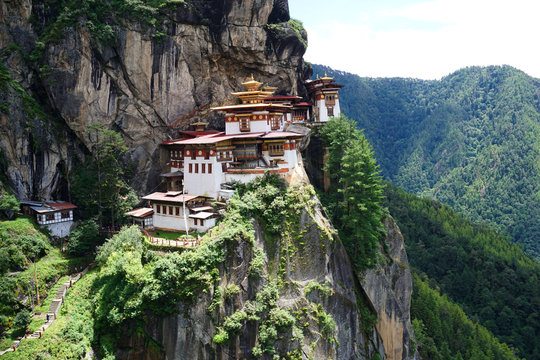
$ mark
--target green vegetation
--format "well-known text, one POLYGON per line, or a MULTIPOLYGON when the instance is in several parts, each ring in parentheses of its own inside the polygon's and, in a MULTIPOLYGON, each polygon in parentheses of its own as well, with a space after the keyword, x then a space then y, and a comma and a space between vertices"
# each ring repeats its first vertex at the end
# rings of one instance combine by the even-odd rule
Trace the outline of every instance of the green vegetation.
POLYGON ((445 296, 441 296, 438 289, 431 289, 426 280, 422 280, 415 275, 412 307, 411 312, 413 319, 412 323, 421 356, 425 359, 440 360, 475 359, 517 359, 512 350, 505 344, 500 342, 484 327, 470 320, 459 306, 453 303, 445 296))
POLYGON ((460 70, 438 81, 426 81, 411 79, 376 79, 364 78, 315 65, 314 72, 321 74, 325 71, 344 87, 340 92, 340 104, 343 112, 356 119, 373 146, 384 176, 409 192, 429 196, 449 205, 476 223, 484 222, 493 228, 508 233, 514 241, 522 243, 528 253, 540 260, 540 141, 540 114, 539 81, 509 66, 473 67, 460 70))
MULTIPOLYGON (((12 360, 25 359, 41 359, 45 360, 60 359, 70 359, 77 360, 83 358, 86 353, 90 349, 94 339, 92 308, 92 285, 96 277, 96 271, 91 271, 74 284, 65 297, 64 303, 55 321, 43 334, 42 339, 30 339, 23 341, 16 352, 9 352, 3 355, 2 359, 12 360)), ((114 359, 108 348, 101 351, 112 356, 101 358, 108 360, 114 359)))
POLYGON ((113 227, 117 224, 126 222, 125 212, 131 210, 139 201, 134 191, 127 183, 124 164, 122 159, 128 149, 120 134, 112 130, 108 130, 102 124, 92 124, 84 134, 90 139, 92 154, 85 162, 78 167, 73 179, 73 193, 83 209, 84 218, 96 217, 100 227, 107 219, 113 227))
POLYGON ((52 246, 45 235, 39 231, 30 218, 23 216, 9 221, 0 221, 0 339, 3 349, 9 347, 15 338, 22 335, 28 326, 32 328, 42 325, 43 321, 38 319, 30 320, 30 310, 41 311, 47 311, 51 300, 46 296, 55 291, 55 285, 60 278, 69 273, 73 272, 75 268, 80 267, 88 260, 84 258, 65 258, 58 248, 52 246), (38 307, 38 294, 41 301, 48 299, 38 307))
POLYGON ((96 246, 101 242, 98 226, 95 221, 91 220, 85 220, 78 225, 70 234, 69 241, 66 247, 67 252, 72 255, 77 256, 82 256, 87 254, 93 251, 96 246))
MULTIPOLYGON (((460 305, 468 316, 487 328, 502 342, 508 343, 519 350, 519 356, 529 359, 539 359, 540 349, 540 264, 529 258, 519 246, 509 243, 506 238, 495 233, 485 226, 475 225, 453 211, 447 206, 430 199, 416 197, 394 187, 387 186, 388 210, 395 218, 404 236, 410 263, 414 270, 425 274, 451 299, 460 305)), ((430 311, 420 304, 415 304, 413 299, 413 306, 419 319, 429 328, 431 324, 421 312, 430 311)), ((457 336, 457 331, 451 331, 452 336, 457 336)), ((432 305, 425 303, 427 307, 433 309, 432 305)), ((436 343, 440 339, 435 337, 436 343)), ((448 333, 445 329, 442 334, 448 333)), ((467 358, 463 352, 463 358, 467 358)))
POLYGON ((44 255, 51 247, 46 237, 38 231, 30 218, 26 217, 20 217, 11 221, 0 221, 0 275, 3 275, 10 271, 19 271, 25 269, 29 265, 29 261, 33 261, 37 260, 44 255))
POLYGON ((13 194, 9 194, 5 191, 0 182, 0 219, 4 218, 5 219, 11 219, 18 214, 20 206, 19 202, 13 194))
POLYGON ((320 135, 328 149, 328 159, 325 170, 329 172, 332 181, 330 188, 326 194, 321 194, 321 199, 339 233, 341 239, 355 267, 358 272, 376 266, 379 241, 383 236, 385 231, 382 222, 385 213, 381 205, 382 201, 383 185, 371 146, 364 137, 363 133, 358 130, 355 122, 343 116, 339 118, 332 118, 320 131, 320 135))

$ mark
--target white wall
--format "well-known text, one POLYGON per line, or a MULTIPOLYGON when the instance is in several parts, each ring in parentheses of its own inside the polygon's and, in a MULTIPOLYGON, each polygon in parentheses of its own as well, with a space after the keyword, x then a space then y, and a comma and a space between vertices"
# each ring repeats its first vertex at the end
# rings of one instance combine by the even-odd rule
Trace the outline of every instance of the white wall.
POLYGON ((340 109, 339 100, 340 99, 336 99, 335 101, 335 105, 333 111, 334 117, 339 117, 341 113, 340 109))
POLYGON ((49 230, 52 236, 61 237, 66 237, 70 235, 71 228, 74 222, 72 221, 65 221, 61 222, 53 223, 45 225, 49 230))
POLYGON ((230 182, 237 181, 243 183, 247 183, 257 178, 258 177, 262 176, 262 174, 258 174, 244 173, 246 174, 238 173, 226 173, 225 176, 225 182, 230 182))
POLYGON ((221 162, 217 162, 216 156, 210 156, 208 160, 203 157, 196 157, 196 160, 189 157, 184 157, 184 181, 186 193, 195 195, 208 196, 216 198, 220 189, 220 186, 223 181, 223 178, 221 162), (208 164, 212 164, 212 173, 208 173, 208 164), (203 162, 205 165, 206 173, 201 173, 203 162), (195 173, 195 164, 199 165, 198 173, 195 173), (192 164, 192 172, 189 172, 189 164, 192 164))
MULTIPOLYGON (((153 218, 153 226, 158 228, 169 229, 173 229, 181 231, 185 231, 185 225, 183 214, 182 209, 180 213, 183 216, 178 216, 158 214, 154 213, 153 218)), ((188 217, 188 226, 190 226, 190 220, 188 217)), ((189 216, 189 214, 186 215, 189 216)))
POLYGON ((201 220, 197 220, 197 225, 194 225, 193 219, 189 219, 191 222, 190 226, 192 230, 195 230, 199 232, 205 232, 212 228, 216 225, 216 220, 215 218, 212 218, 204 220, 204 224, 203 226, 199 225, 201 220))
POLYGON ((316 101, 316 105, 318 108, 319 117, 318 121, 321 122, 326 122, 329 120, 328 113, 325 102, 325 99, 321 99, 316 101))

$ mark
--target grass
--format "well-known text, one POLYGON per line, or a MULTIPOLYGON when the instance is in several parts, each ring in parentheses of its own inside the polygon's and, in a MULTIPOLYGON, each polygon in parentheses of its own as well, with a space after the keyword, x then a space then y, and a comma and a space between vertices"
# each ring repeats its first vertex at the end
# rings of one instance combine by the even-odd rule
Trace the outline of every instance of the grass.
POLYGON ((40 232, 39 228, 37 226, 31 218, 27 216, 21 216, 13 220, 4 221, 0 221, 0 234, 5 233, 11 235, 35 235, 40 232))
POLYGON ((89 349, 93 338, 93 323, 91 307, 91 287, 97 274, 97 270, 92 270, 73 285, 66 295, 64 305, 59 313, 56 321, 44 332, 42 339, 27 339, 22 341, 16 352, 8 352, 2 356, 2 360, 39 359, 81 359, 89 349))

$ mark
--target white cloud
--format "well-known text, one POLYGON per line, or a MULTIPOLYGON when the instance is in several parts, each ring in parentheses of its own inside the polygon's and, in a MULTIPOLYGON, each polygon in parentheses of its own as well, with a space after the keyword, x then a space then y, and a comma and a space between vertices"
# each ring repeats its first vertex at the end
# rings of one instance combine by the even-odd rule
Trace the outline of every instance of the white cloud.
POLYGON ((309 47, 306 56, 306 60, 328 65, 338 69, 369 76, 388 76, 417 77, 427 79, 439 78, 462 67, 474 65, 491 65, 508 64, 521 69, 533 76, 540 77, 540 49, 537 37, 540 33, 536 18, 540 11, 540 2, 525 0, 510 1, 491 0, 435 0, 405 7, 376 13, 356 24, 342 24, 338 22, 307 27, 309 38, 309 47), (389 28, 380 24, 397 24, 389 28), (427 22, 439 26, 423 26, 427 22))

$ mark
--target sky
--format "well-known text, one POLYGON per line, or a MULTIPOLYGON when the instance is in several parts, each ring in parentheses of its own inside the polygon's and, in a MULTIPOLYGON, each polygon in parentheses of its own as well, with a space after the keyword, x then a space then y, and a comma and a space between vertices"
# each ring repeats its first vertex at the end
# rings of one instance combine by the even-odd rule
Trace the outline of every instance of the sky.
POLYGON ((308 48, 304 57, 306 61, 369 77, 405 77, 425 79, 438 79, 467 66, 510 65, 540 79, 540 0, 324 0, 288 0, 291 17, 302 21, 308 33, 308 48))

